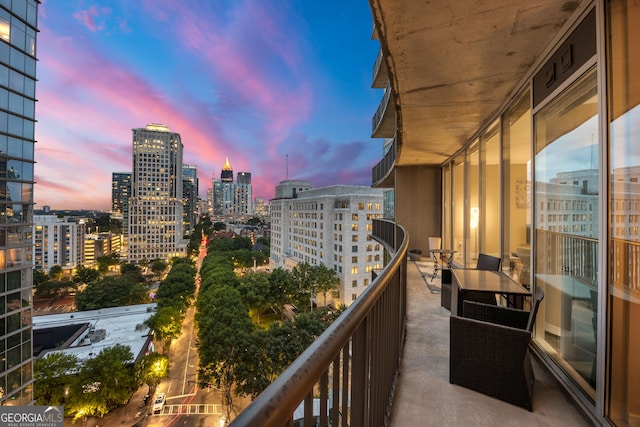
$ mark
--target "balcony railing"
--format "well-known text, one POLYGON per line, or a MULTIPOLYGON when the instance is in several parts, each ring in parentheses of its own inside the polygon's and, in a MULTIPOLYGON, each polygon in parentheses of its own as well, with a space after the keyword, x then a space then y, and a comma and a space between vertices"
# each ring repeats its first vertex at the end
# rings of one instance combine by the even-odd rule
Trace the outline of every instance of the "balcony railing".
POLYGON ((372 119, 372 137, 376 138, 393 137, 396 129, 395 110, 394 106, 391 105, 392 91, 390 84, 387 83, 382 100, 377 110, 372 119))
POLYGON ((397 151, 397 141, 395 137, 388 152, 384 155, 383 159, 372 168, 372 185, 374 186, 380 183, 384 180, 392 169, 395 162, 397 151))
POLYGON ((388 74, 386 66, 383 62, 384 57, 382 49, 380 49, 377 56, 373 69, 373 79, 372 88, 384 88, 388 81, 388 74))
POLYGON ((292 426, 295 408, 304 400, 304 426, 387 426, 405 335, 406 303, 406 257, 408 238, 403 228, 385 220, 374 220, 373 236, 395 255, 373 282, 311 346, 243 411, 231 423, 232 427, 257 426, 272 427, 292 426), (314 415, 314 406, 318 412, 314 415))

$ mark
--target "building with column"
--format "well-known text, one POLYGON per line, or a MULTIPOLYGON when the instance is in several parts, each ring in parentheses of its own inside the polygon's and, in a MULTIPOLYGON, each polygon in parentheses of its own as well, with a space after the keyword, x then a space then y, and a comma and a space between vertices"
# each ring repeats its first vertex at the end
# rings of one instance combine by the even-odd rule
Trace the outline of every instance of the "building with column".
POLYGON ((383 157, 373 169, 373 186, 385 190, 385 217, 407 229, 413 247, 428 251, 428 236, 442 236, 442 248, 455 250, 454 265, 473 269, 479 251, 502 258, 502 271, 533 291, 541 288, 546 294, 538 312, 531 349, 596 425, 640 426, 640 365, 637 361, 640 337, 635 331, 640 325, 640 247, 639 222, 640 190, 638 186, 640 110, 640 4, 627 0, 604 0, 568 2, 514 1, 500 5, 463 0, 450 9, 437 4, 379 0, 371 2, 375 38, 381 46, 373 71, 373 87, 381 89, 381 102, 372 119, 372 136, 382 141, 383 157))
POLYGON ((33 207, 36 82, 36 46, 39 0, 24 0, 13 2, 3 2, 0 6, 0 86, 3 95, 0 99, 0 220, 0 297, 3 309, 0 313, 0 367, 0 405, 27 405, 33 401, 32 325, 31 319, 33 276, 33 240, 31 236, 33 225, 33 207))
POLYGON ((185 256, 187 243, 183 238, 183 162, 183 145, 179 134, 172 132, 165 124, 150 124, 143 128, 133 129, 133 164, 132 189, 129 202, 128 262, 152 261, 156 259, 169 260, 174 256, 185 256))
POLYGON ((287 180, 280 183, 276 189, 276 194, 281 196, 270 201, 272 215, 270 261, 270 268, 284 268, 289 269, 302 262, 312 265, 322 264, 334 270, 340 280, 339 295, 334 300, 335 304, 350 305, 372 281, 373 272, 382 268, 382 246, 372 239, 372 221, 382 217, 382 190, 358 186, 339 185, 322 188, 313 188, 310 182, 287 180))

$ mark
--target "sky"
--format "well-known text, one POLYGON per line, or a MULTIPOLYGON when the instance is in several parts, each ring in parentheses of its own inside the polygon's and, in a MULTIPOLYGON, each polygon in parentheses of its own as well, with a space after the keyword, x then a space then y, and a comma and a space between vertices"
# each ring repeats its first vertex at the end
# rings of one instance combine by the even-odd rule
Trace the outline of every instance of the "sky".
POLYGON ((274 198, 276 184, 285 179, 309 180, 316 188, 336 184, 371 185, 371 169, 382 157, 382 141, 370 138, 372 117, 382 97, 382 90, 371 89, 373 65, 380 45, 372 37, 372 20, 368 1, 228 0, 68 0, 64 1, 44 0, 39 8, 37 51, 35 193, 36 210, 47 204, 53 209, 111 209, 111 173, 132 171, 132 129, 161 122, 180 135, 184 148, 183 163, 197 166, 200 195, 204 198, 213 178, 218 179, 227 156, 234 172, 251 172, 254 197, 274 198))

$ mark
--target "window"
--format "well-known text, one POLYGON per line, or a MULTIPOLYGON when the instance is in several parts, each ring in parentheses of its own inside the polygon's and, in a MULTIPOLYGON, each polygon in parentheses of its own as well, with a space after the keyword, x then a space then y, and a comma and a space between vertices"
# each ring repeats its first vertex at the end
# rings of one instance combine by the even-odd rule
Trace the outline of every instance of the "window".
POLYGON ((359 246, 356 245, 352 246, 352 252, 358 252, 358 247, 359 246))
POLYGON ((358 236, 357 234, 353 234, 352 237, 352 242, 358 242, 358 236))
POLYGON ((351 273, 354 274, 358 274, 358 267, 352 267, 351 269, 351 273))
MULTIPOLYGON (((351 231, 358 231, 358 224, 356 223, 352 223, 351 229, 353 230, 351 231)), ((367 227, 367 229, 369 229, 369 225, 371 224, 368 224, 367 227)))
POLYGON ((352 216, 352 221, 358 221, 358 215, 357 213, 353 213, 352 216))
POLYGON ((357 287, 357 280, 352 280, 352 287, 357 287))
POLYGON ((353 256, 352 259, 352 263, 356 263, 358 262, 358 258, 357 256, 353 256))
POLYGON ((352 301, 355 301, 357 299, 357 295, 358 294, 354 293, 352 295, 352 301))

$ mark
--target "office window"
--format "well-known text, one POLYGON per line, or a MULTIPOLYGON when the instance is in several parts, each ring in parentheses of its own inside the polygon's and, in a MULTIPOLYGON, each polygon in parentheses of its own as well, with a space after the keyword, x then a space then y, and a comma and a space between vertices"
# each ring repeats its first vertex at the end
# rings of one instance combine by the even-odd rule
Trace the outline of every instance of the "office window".
POLYGON ((354 274, 358 274, 358 267, 352 267, 351 269, 351 273, 354 274))
POLYGON ((352 246, 352 252, 358 252, 358 247, 359 246, 356 245, 352 246))
POLYGON ((358 262, 358 258, 357 256, 353 256, 352 259, 352 263, 356 263, 358 262))
POLYGON ((358 242, 358 236, 357 234, 353 234, 352 237, 352 242, 358 242))

